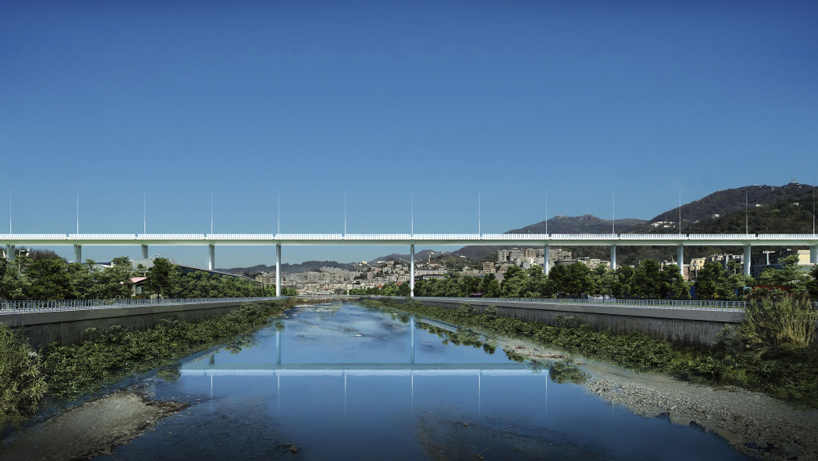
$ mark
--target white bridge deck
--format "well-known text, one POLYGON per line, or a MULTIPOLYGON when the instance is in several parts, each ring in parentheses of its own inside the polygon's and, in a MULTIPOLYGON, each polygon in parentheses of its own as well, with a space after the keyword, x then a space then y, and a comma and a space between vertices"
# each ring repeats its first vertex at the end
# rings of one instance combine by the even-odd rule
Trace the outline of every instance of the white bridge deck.
MULTIPOLYGON (((677 261, 684 261, 684 246, 742 246, 744 250, 744 274, 750 276, 751 246, 810 246, 810 264, 818 264, 818 234, 612 234, 0 234, 0 245, 4 245, 7 257, 14 258, 14 248, 19 245, 41 245, 46 246, 73 245, 76 262, 82 262, 81 250, 83 245, 141 245, 143 259, 148 257, 148 246, 153 245, 202 245, 208 247, 208 269, 215 270, 215 246, 234 245, 276 246, 276 297, 281 295, 280 263, 282 246, 305 245, 402 245, 410 247, 410 294, 414 296, 414 264, 415 246, 458 245, 513 246, 608 246, 611 252, 610 269, 616 269, 616 249, 622 246, 677 246, 677 261)), ((548 251, 545 250, 543 268, 547 275, 549 270, 548 251)))
POLYGON ((735 246, 758 245, 783 246, 809 246, 818 245, 818 234, 345 234, 144 234, 0 234, 0 245, 351 245, 486 245, 503 246, 526 245, 587 246, 735 246))

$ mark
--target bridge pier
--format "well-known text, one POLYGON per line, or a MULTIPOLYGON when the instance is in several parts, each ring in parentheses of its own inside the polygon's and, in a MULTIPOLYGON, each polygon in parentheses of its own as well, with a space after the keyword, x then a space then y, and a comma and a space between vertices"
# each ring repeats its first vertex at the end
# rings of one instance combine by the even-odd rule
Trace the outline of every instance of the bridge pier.
POLYGON ((281 360, 281 336, 280 332, 277 328, 276 331, 276 363, 277 365, 281 365, 282 361, 281 360))
POLYGON ((810 248, 810 263, 814 265, 818 263, 818 245, 812 245, 810 248))
POLYGON ((16 245, 8 245, 7 243, 6 248, 6 257, 7 261, 11 262, 15 260, 16 245))
POLYGON ((682 244, 683 245, 678 245, 677 250, 677 261, 680 272, 683 276, 684 256, 684 245, 682 244))
POLYGON ((415 279, 415 245, 410 243, 410 297, 414 297, 415 279))
POLYGON ((148 257, 148 245, 143 245, 145 244, 141 245, 141 251, 142 259, 147 259, 148 257))
POLYGON ((550 259, 549 250, 549 245, 547 244, 545 245, 544 246, 544 252, 543 271, 544 275, 548 276, 549 270, 550 259))
POLYGON ((82 263, 82 252, 81 245, 75 244, 74 247, 74 261, 78 263, 82 263))
POLYGON ((280 267, 281 259, 281 245, 276 243, 276 297, 281 297, 281 282, 282 280, 280 267))
POLYGON ((215 247, 213 244, 209 244, 208 247, 209 251, 208 252, 208 267, 211 271, 215 269, 215 247))
POLYGON ((410 334, 410 363, 413 364, 415 363, 415 317, 411 315, 410 320, 409 328, 410 334))
POLYGON ((610 268, 611 270, 615 270, 617 269, 616 256, 616 245, 611 245, 611 251, 610 264, 611 262, 610 268))
POLYGON ((751 267, 751 245, 748 244, 744 246, 743 260, 744 264, 744 275, 749 277, 751 273, 750 269, 751 267))

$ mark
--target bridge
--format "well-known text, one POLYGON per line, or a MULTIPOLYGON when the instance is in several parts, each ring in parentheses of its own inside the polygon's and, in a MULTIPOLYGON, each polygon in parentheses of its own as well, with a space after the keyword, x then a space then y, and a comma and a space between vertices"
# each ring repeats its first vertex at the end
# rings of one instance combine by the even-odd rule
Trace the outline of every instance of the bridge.
POLYGON ((739 246, 744 248, 744 275, 750 276, 750 256, 752 246, 810 246, 810 264, 818 264, 818 234, 594 234, 373 234, 153 234, 0 234, 0 245, 6 245, 6 254, 13 260, 16 245, 40 245, 47 246, 70 245, 74 247, 75 261, 82 261, 82 245, 98 245, 103 246, 132 245, 141 246, 142 258, 147 258, 149 245, 199 245, 208 247, 208 266, 210 270, 215 269, 215 245, 276 246, 276 295, 280 297, 281 283, 281 247, 289 245, 382 245, 408 246, 410 251, 410 290, 413 297, 415 284, 414 265, 415 246, 451 245, 534 246, 544 247, 544 271, 548 273, 549 246, 606 246, 610 248, 611 269, 616 269, 616 251, 618 246, 669 246, 677 248, 677 261, 684 261, 684 246, 739 246))

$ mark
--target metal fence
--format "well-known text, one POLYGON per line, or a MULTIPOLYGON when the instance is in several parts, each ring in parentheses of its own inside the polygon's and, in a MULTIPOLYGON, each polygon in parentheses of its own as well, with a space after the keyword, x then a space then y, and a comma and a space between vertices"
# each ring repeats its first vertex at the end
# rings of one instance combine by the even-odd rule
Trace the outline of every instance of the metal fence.
POLYGON ((741 311, 747 306, 745 301, 688 300, 662 300, 640 299, 592 298, 500 298, 456 297, 423 297, 417 299, 422 300, 458 301, 466 304, 477 302, 483 303, 487 302, 517 302, 539 304, 555 304, 601 306, 640 308, 697 310, 718 310, 741 311))
POLYGON ((96 299, 74 300, 20 300, 0 301, 0 315, 36 312, 56 312, 97 309, 120 308, 132 308, 150 306, 161 306, 218 303, 265 301, 283 299, 287 297, 233 297, 231 298, 181 298, 127 299, 96 299))

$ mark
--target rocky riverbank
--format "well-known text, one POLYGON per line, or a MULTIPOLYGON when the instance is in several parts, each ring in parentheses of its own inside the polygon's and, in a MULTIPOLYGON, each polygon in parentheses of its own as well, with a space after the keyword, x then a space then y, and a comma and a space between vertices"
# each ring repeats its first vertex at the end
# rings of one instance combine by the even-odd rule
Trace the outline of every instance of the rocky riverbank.
MULTIPOLYGON (((646 417, 668 416, 672 423, 686 426, 694 424, 719 435, 738 450, 755 458, 773 460, 788 459, 807 460, 818 459, 818 410, 779 401, 763 394, 732 387, 718 388, 683 382, 664 375, 634 373, 604 364, 573 356, 573 362, 589 374, 589 379, 582 385, 587 391, 612 404, 626 407, 634 413, 646 417)), ((506 340, 498 346, 533 360, 562 360, 570 357, 566 354, 547 350, 522 341, 506 340)))
POLYGON ((142 396, 132 392, 116 392, 67 411, 51 418, 25 431, 0 447, 0 458, 9 461, 84 460, 111 453, 114 447, 127 443, 139 436, 147 429, 163 418, 173 415, 189 405, 183 403, 148 401, 142 396))

